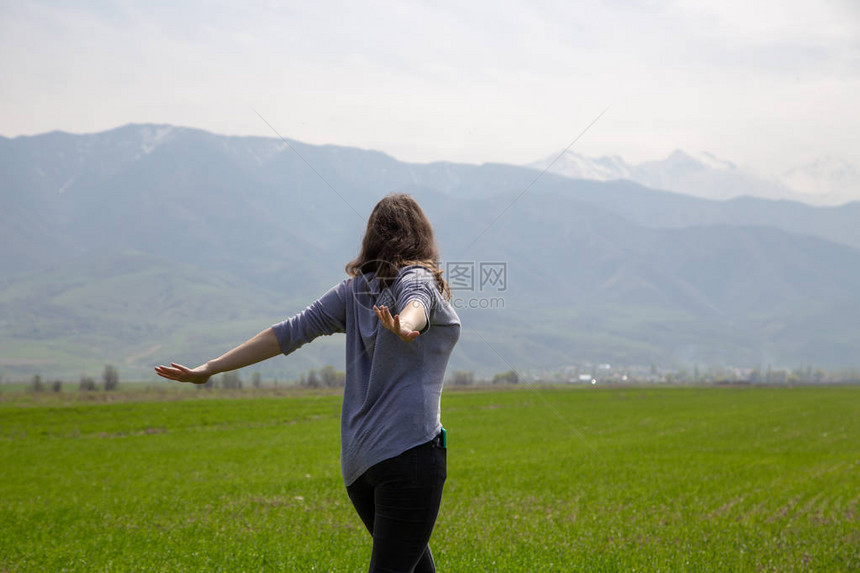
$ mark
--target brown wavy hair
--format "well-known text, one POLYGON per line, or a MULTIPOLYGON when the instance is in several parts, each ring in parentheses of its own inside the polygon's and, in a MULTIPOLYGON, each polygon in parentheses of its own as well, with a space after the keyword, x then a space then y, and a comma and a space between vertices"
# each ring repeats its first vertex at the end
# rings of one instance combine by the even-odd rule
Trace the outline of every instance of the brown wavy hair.
POLYGON ((401 268, 412 265, 423 265, 434 274, 438 288, 446 300, 450 300, 451 295, 449 286, 442 276, 443 272, 439 266, 439 253, 431 224, 421 208, 412 196, 402 193, 390 193, 378 202, 371 213, 358 257, 346 265, 345 270, 351 277, 357 277, 367 273, 375 274, 383 288, 390 286, 401 268))

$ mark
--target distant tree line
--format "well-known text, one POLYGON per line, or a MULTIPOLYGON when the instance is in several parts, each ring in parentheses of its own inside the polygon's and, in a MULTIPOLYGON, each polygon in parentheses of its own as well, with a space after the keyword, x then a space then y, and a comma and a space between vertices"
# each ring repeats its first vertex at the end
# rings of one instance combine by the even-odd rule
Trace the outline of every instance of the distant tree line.
MULTIPOLYGON (((301 374, 299 379, 292 381, 295 385, 306 388, 342 388, 345 384, 345 372, 337 370, 334 366, 326 365, 318 370, 312 369, 306 373, 301 374)), ((216 388, 238 390, 244 388, 244 383, 238 371, 231 371, 212 377, 207 383, 197 386, 202 389, 211 389, 216 388)), ((257 389, 263 388, 264 384, 261 374, 257 372, 252 372, 250 380, 251 387, 257 389)), ((277 380, 273 383, 277 387, 277 380)))
POLYGON ((219 376, 213 376, 204 384, 197 385, 197 389, 209 389, 220 388, 232 390, 239 390, 243 388, 243 382, 238 371, 230 371, 224 373, 219 376))
MULTIPOLYGON (((94 378, 85 374, 80 377, 78 386, 78 390, 82 392, 91 392, 100 390, 109 391, 117 391, 119 384, 119 373, 116 367, 110 365, 106 365, 102 374, 102 382, 101 389, 99 386, 94 378)), ((60 379, 49 382, 44 382, 38 373, 32 377, 29 387, 30 391, 38 393, 48 391, 58 393, 62 391, 63 383, 60 379)))
MULTIPOLYGON (((569 367, 554 373, 545 374, 540 380, 549 383, 567 383, 581 381, 581 372, 591 372, 586 381, 595 380, 602 384, 613 383, 728 384, 755 384, 778 385, 844 383, 860 383, 860 373, 855 369, 836 371, 826 371, 822 368, 805 365, 790 369, 757 366, 745 369, 722 367, 659 369, 654 364, 649 367, 629 367, 608 369, 608 365, 599 370, 594 367, 569 367)), ((342 388, 345 384, 345 373, 330 365, 317 369, 312 369, 287 383, 306 388, 342 388)), ((447 378, 447 385, 464 386, 491 384, 502 385, 520 384, 525 381, 516 369, 495 373, 490 379, 478 379, 472 370, 456 370, 447 378)), ((100 380, 85 374, 80 376, 77 388, 81 392, 116 391, 119 386, 120 375, 116 367, 109 364, 104 367, 100 380)), ((211 378, 206 384, 198 385, 199 389, 221 388, 231 390, 241 390, 245 386, 239 371, 231 371, 211 378)), ((28 390, 35 393, 51 392, 61 393, 65 382, 59 380, 46 381, 37 373, 30 380, 28 390)), ((264 386, 261 374, 255 371, 250 374, 250 386, 258 390, 264 386)))
MULTIPOLYGON (((464 371, 460 370, 454 372, 449 381, 453 386, 468 386, 480 383, 486 383, 476 379, 473 371, 464 371)), ((491 384, 517 384, 521 382, 520 376, 516 370, 511 369, 507 371, 495 374, 491 380, 491 384)))
POLYGON ((59 392, 62 390, 62 381, 58 380, 55 380, 51 382, 44 382, 39 374, 33 376, 30 383, 30 390, 37 393, 46 391, 59 392))
POLYGON ((342 388, 345 384, 345 372, 337 370, 334 366, 326 365, 317 372, 313 368, 308 372, 307 376, 301 375, 299 382, 299 386, 309 388, 342 388))

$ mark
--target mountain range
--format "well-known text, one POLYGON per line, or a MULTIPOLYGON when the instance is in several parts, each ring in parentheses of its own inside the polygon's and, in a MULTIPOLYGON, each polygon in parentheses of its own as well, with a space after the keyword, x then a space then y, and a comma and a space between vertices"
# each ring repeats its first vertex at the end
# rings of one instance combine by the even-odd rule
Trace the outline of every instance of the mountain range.
MULTIPOLYGON (((521 373, 553 371, 573 364, 791 366, 855 367, 860 340, 860 202, 828 207, 750 197, 715 200, 653 188, 630 180, 584 180, 507 164, 405 163, 377 151, 260 137, 227 136, 170 125, 132 124, 94 134, 51 133, 0 139, 0 373, 9 379, 33 375, 72 378, 115 363, 125 378, 154 379, 152 365, 174 361, 196 364, 225 351, 269 325, 297 313, 345 276, 344 265, 356 255, 370 209, 387 192, 408 192, 417 198, 433 223, 464 327, 448 371, 471 370, 481 377, 513 368, 521 373), (455 284, 456 270, 467 270, 473 283, 455 284), (503 273, 504 281, 490 281, 483 268, 503 273)), ((334 335, 257 367, 264 375, 286 379, 328 363, 343 368, 343 338, 334 335)))

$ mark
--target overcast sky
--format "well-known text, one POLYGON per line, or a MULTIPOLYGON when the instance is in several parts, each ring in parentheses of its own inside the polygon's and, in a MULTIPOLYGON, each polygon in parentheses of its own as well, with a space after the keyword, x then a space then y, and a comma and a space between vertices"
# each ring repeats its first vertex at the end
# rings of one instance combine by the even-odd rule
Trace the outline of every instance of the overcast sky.
POLYGON ((311 143, 331 143, 383 150, 401 160, 526 163, 558 153, 604 109, 609 109, 572 149, 587 155, 617 154, 633 162, 665 157, 673 150, 706 151, 771 174, 829 155, 860 163, 860 2, 853 0, 584 1, 462 2, 288 2, 88 1, 16 2, 0 0, 0 134, 8 137, 52 131, 97 132, 129 123, 153 122, 196 127, 223 134, 275 136, 252 110, 257 109, 283 136, 311 143))

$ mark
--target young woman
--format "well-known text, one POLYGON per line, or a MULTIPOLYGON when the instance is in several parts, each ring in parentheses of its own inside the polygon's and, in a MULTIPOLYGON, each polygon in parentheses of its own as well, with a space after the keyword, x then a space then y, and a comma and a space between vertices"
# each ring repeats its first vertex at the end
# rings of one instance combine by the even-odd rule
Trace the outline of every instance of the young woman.
POLYGON ((377 203, 370 216, 358 258, 346 265, 347 277, 302 312, 267 329, 222 356, 192 369, 175 363, 154 368, 160 376, 182 382, 205 383, 212 375, 250 365, 283 353, 288 354, 321 335, 346 332, 346 375, 341 421, 341 466, 347 493, 374 541, 369 571, 432 573, 436 569, 428 543, 439 509, 446 472, 446 451, 440 417, 440 398, 446 366, 460 333, 460 320, 450 303, 450 291, 438 266, 439 255, 431 225, 417 202, 407 194, 390 194, 377 203))

